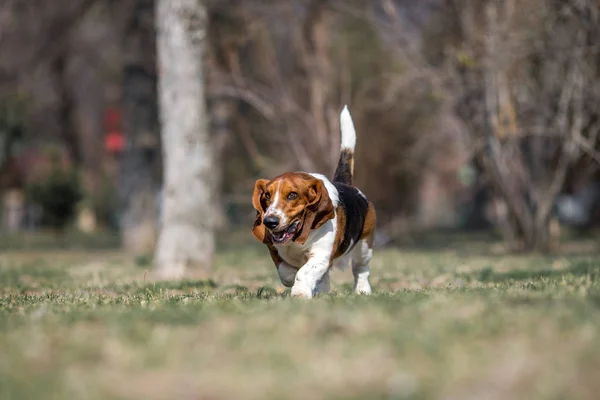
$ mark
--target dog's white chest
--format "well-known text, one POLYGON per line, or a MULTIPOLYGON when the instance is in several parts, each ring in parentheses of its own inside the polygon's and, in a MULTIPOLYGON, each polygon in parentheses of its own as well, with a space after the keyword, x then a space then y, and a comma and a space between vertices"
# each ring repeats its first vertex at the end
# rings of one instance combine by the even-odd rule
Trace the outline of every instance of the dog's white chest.
POLYGON ((286 246, 277 247, 278 254, 285 262, 292 266, 299 268, 303 266, 308 260, 310 255, 309 250, 300 246, 297 246, 293 244, 286 246))
POLYGON ((334 218, 328 221, 319 228, 310 233, 307 240, 304 244, 300 244, 293 242, 285 245, 275 246, 280 257, 289 265, 300 269, 309 259, 314 258, 322 262, 328 263, 332 253, 335 236, 335 229, 337 222, 337 214, 334 218))

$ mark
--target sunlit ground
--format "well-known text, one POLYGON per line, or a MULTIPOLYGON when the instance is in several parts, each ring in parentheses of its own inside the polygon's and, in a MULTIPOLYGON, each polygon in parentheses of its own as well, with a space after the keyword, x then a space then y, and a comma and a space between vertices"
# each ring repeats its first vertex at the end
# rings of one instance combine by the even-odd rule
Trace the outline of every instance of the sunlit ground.
POLYGON ((4 238, 0 243, 0 398, 5 399, 182 399, 342 399, 413 398, 480 399, 596 399, 600 390, 600 255, 594 239, 572 239, 563 246, 561 255, 543 256, 505 255, 500 244, 486 237, 453 235, 435 238, 419 246, 377 250, 372 266, 373 296, 361 298, 351 294, 351 271, 333 273, 333 294, 307 302, 290 299, 280 285, 266 250, 245 235, 222 245, 210 276, 182 282, 151 282, 149 257, 129 258, 112 249, 113 238, 67 238, 67 248, 56 249, 53 240, 4 238))

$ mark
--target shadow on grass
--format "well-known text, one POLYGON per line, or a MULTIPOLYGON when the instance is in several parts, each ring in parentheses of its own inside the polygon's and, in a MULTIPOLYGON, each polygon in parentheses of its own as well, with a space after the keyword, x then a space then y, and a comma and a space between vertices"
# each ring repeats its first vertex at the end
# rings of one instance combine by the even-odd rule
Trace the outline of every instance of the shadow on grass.
POLYGON ((463 255, 499 258, 508 255, 530 255, 535 254, 550 257, 558 255, 567 256, 597 255, 600 250, 600 242, 595 234, 571 230, 566 228, 562 230, 559 248, 548 254, 521 252, 511 251, 505 248, 505 244, 498 232, 492 229, 474 231, 449 228, 447 229, 437 229, 413 233, 402 238, 395 239, 382 247, 403 249, 410 251, 429 252, 446 251, 451 250, 463 255))
POLYGON ((452 248, 460 248, 475 244, 488 245, 496 243, 501 243, 501 238, 494 230, 469 231, 447 228, 449 229, 435 229, 412 233, 402 238, 395 239, 390 242, 389 246, 396 247, 420 250, 438 250, 452 248))
POLYGON ((0 251, 5 251, 9 250, 16 251, 23 250, 36 251, 59 250, 114 250, 120 248, 120 239, 118 234, 113 232, 100 232, 92 234, 86 234, 75 231, 68 231, 61 238, 50 232, 26 232, 18 234, 4 234, 0 235, 0 251))
POLYGON ((527 281, 545 279, 554 279, 566 276, 589 276, 595 280, 600 279, 600 266, 590 261, 582 261, 568 268, 559 270, 546 268, 547 269, 528 270, 530 269, 519 269, 503 272, 498 272, 489 267, 483 269, 477 273, 460 275, 457 277, 470 281, 479 281, 489 283, 500 283, 514 281, 527 281))
POLYGON ((11 287, 19 289, 26 289, 49 285, 55 282, 59 282, 68 278, 67 272, 61 269, 49 268, 47 264, 42 262, 35 262, 17 267, 12 266, 0 268, 0 286, 11 287))
POLYGON ((141 285, 131 284, 116 286, 111 289, 117 292, 123 292, 132 295, 140 295, 155 294, 167 291, 173 291, 187 293, 192 293, 200 291, 207 291, 217 289, 219 293, 226 296, 245 297, 252 298, 267 299, 279 295, 275 289, 268 286, 259 287, 256 292, 250 291, 248 287, 236 284, 220 285, 210 278, 205 280, 162 281, 154 283, 149 283, 141 285))
POLYGON ((205 280, 193 280, 171 281, 152 282, 140 285, 138 284, 128 284, 116 286, 110 289, 117 291, 123 291, 134 294, 146 293, 147 292, 158 292, 162 290, 174 290, 186 292, 187 291, 192 291, 200 289, 214 289, 218 287, 217 283, 210 279, 205 280))

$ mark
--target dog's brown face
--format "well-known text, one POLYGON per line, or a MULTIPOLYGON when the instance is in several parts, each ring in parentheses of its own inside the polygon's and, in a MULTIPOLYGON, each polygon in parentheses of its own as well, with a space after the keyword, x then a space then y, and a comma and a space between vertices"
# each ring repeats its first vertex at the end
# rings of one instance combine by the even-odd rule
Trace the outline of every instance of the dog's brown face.
POLYGON ((299 243, 305 243, 311 229, 316 229, 335 216, 334 208, 322 181, 308 174, 292 172, 281 175, 271 180, 261 179, 256 182, 252 201, 257 214, 253 229, 254 236, 262 242, 271 242, 277 245, 285 244, 292 240, 299 243))

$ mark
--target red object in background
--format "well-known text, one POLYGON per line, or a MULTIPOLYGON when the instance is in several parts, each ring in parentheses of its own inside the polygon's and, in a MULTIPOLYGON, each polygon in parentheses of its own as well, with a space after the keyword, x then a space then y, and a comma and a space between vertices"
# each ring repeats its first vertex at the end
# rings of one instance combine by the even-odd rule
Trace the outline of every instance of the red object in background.
POLYGON ((105 115, 105 126, 108 131, 119 130, 121 123, 121 112, 119 108, 113 106, 106 108, 105 115))
POLYGON ((120 127, 121 123, 121 110, 116 107, 109 107, 105 112, 105 126, 107 133, 105 137, 104 145, 106 150, 111 153, 120 153, 124 149, 125 143, 125 139, 120 127))
POLYGON ((111 153, 118 153, 122 151, 124 147, 124 139, 123 135, 119 132, 109 132, 105 137, 105 149, 111 153))

